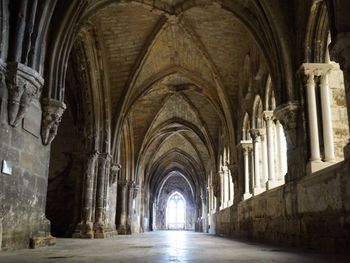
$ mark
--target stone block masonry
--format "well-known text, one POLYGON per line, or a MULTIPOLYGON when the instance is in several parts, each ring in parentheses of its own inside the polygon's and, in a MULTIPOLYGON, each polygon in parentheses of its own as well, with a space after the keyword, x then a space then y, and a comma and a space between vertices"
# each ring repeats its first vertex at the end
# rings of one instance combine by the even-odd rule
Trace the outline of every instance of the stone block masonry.
POLYGON ((281 244, 303 247, 330 252, 340 251, 343 252, 348 251, 350 247, 350 179, 347 172, 350 164, 344 161, 333 166, 313 174, 307 176, 296 182, 292 182, 261 194, 221 211, 216 214, 216 230, 218 235, 244 237, 281 244))
MULTIPOLYGON (((45 209, 47 185, 47 179, 50 151, 50 147, 43 145, 39 134, 33 134, 23 129, 23 120, 17 128, 12 127, 8 124, 7 103, 6 92, 0 92, 0 161, 7 160, 12 166, 12 174, 8 175, 1 173, 0 176, 0 243, 2 250, 14 249, 18 248, 37 247, 43 244, 53 244, 55 239, 50 236, 50 223, 45 217, 45 209)), ((33 118, 41 119, 41 111, 39 106, 37 112, 38 116, 29 116, 33 118)), ((30 107, 38 107, 38 101, 33 101, 30 107)))

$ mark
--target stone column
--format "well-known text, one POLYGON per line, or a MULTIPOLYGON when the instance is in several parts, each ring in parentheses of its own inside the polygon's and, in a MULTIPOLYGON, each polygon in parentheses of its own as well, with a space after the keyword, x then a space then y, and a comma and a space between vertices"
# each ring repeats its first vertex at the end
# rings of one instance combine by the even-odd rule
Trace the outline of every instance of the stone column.
MULTIPOLYGON (((322 74, 320 78, 320 87, 321 99, 322 109, 323 133, 324 143, 325 159, 323 159, 327 162, 331 162, 335 160, 334 148, 333 135, 333 131, 332 118, 330 98, 330 93, 328 79, 328 74, 329 70, 330 69, 326 68, 324 72, 322 72, 322 74)), ((326 64, 326 66, 330 65, 326 64)))
POLYGON ((319 133, 318 128, 317 111, 316 102, 315 89, 314 72, 307 69, 304 69, 307 80, 305 83, 305 87, 307 92, 308 114, 309 132, 310 132, 309 136, 311 152, 310 161, 320 161, 320 160, 319 133))
POLYGON ((267 138, 266 129, 262 128, 263 129, 260 129, 261 144, 262 148, 261 150, 262 156, 262 166, 263 170, 261 175, 265 182, 266 181, 268 180, 269 173, 268 168, 268 157, 267 142, 267 138))
POLYGON ((260 175, 260 153, 261 141, 261 137, 260 130, 258 129, 251 129, 250 132, 251 136, 253 140, 254 161, 254 183, 253 194, 254 196, 259 194, 264 190, 261 188, 260 175))
POLYGON ((325 154, 325 161, 330 162, 335 159, 334 153, 333 136, 330 99, 328 83, 328 73, 332 68, 332 64, 320 63, 304 63, 301 68, 307 77, 306 87, 307 91, 309 123, 311 150, 310 162, 307 168, 308 172, 311 173, 321 169, 327 166, 327 164, 320 162, 320 153, 318 131, 318 125, 315 92, 315 85, 314 76, 320 76, 321 81, 320 83, 321 105, 323 132, 324 137, 323 138, 325 154))
POLYGON ((266 123, 267 138, 267 142, 268 146, 267 145, 268 151, 268 180, 266 184, 266 187, 268 190, 273 188, 279 185, 279 184, 276 179, 275 172, 275 156, 274 147, 273 126, 273 120, 274 116, 273 115, 273 111, 265 111, 264 114, 264 119, 266 123))
MULTIPOLYGON (((127 225, 131 226, 130 227, 130 233, 128 234, 131 234, 131 228, 134 227, 134 208, 136 209, 136 202, 134 207, 134 203, 138 193, 139 188, 136 185, 134 181, 130 181, 128 185, 128 191, 129 189, 128 198, 128 207, 127 211, 128 211, 127 221, 127 225)), ((134 228, 133 229, 134 231, 134 228)))
POLYGON ((93 212, 92 210, 93 204, 93 193, 94 179, 96 168, 95 170, 98 153, 97 152, 93 152, 87 156, 85 162, 86 162, 86 166, 85 170, 83 188, 83 197, 82 216, 82 220, 77 226, 74 234, 73 235, 74 238, 94 238, 93 225, 93 220, 92 216, 93 212))
POLYGON ((128 188, 129 182, 125 180, 119 180, 118 183, 119 188, 118 192, 120 193, 120 199, 121 205, 120 210, 121 208, 120 215, 120 223, 118 227, 118 234, 122 235, 129 234, 131 233, 130 228, 131 227, 127 224, 127 220, 128 212, 127 214, 128 204, 128 188))
POLYGON ((219 174, 220 184, 220 198, 221 202, 220 206, 220 210, 224 208, 224 200, 225 202, 224 197, 224 175, 223 171, 219 171, 218 174, 219 174))
POLYGON ((229 171, 227 165, 224 165, 222 169, 223 169, 224 185, 224 207, 228 207, 229 205, 229 199, 230 201, 229 193, 230 189, 229 185, 230 185, 229 175, 229 171))
POLYGON ((229 197, 230 202, 229 205, 233 205, 234 199, 234 180, 230 172, 229 173, 229 177, 230 193, 230 199, 229 197))
POLYGON ((286 171, 287 173, 287 167, 286 169, 287 163, 286 154, 286 150, 283 146, 284 144, 283 140, 285 140, 284 135, 283 127, 279 121, 277 119, 276 124, 276 133, 277 147, 278 153, 277 151, 278 163, 278 179, 281 180, 282 180, 285 175, 286 171))
POLYGON ((304 152, 302 146, 304 144, 303 137, 297 137, 297 131, 298 123, 300 120, 299 108, 300 108, 298 101, 291 101, 284 104, 279 105, 274 111, 274 115, 278 121, 282 124, 285 132, 287 143, 288 168, 288 172, 286 176, 286 182, 293 181, 305 175, 305 171, 304 160, 305 159, 304 152))
POLYGON ((241 141, 241 147, 243 152, 244 166, 244 189, 243 200, 249 199, 252 195, 250 192, 250 187, 249 183, 250 179, 249 166, 249 154, 252 150, 252 145, 251 141, 241 141))
POLYGON ((98 155, 98 169, 96 187, 96 199, 95 220, 94 227, 95 237, 98 238, 102 238, 106 237, 107 233, 106 234, 105 217, 105 180, 109 180, 105 177, 107 176, 107 171, 108 163, 110 160, 110 155, 106 153, 103 153, 98 155))
POLYGON ((95 219, 97 223, 102 223, 103 206, 104 196, 104 181, 107 159, 105 154, 100 154, 98 157, 98 169, 96 191, 96 206, 95 219))
MULTIPOLYGON (((348 115, 348 119, 350 120, 350 32, 342 32, 340 31, 332 41, 329 47, 330 51, 330 55, 333 60, 339 63, 340 67, 343 72, 344 76, 345 89, 346 95, 346 99, 348 115)), ((349 161, 350 157, 350 139, 348 143, 344 148, 344 158, 349 161)), ((347 23, 348 19, 342 19, 343 23, 347 23)), ((346 16, 349 15, 345 11, 346 16)), ((350 129, 350 121, 348 124, 350 129)), ((343 18, 340 15, 339 18, 343 18)))

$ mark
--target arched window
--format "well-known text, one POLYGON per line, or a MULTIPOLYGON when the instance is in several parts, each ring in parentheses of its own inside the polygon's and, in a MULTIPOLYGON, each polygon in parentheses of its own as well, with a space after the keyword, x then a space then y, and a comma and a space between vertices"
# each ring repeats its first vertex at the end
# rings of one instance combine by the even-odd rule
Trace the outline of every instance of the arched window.
POLYGON ((169 197, 167 205, 167 228, 170 229, 174 230, 185 229, 186 207, 186 203, 184 198, 180 193, 176 192, 169 197))

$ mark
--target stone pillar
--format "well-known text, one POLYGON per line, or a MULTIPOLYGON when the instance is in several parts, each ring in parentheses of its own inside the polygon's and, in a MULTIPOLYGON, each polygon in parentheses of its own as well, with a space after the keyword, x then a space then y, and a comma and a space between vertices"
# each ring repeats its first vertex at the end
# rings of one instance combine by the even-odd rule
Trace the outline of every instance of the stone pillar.
POLYGON ((207 213, 208 209, 207 202, 207 198, 206 191, 201 191, 201 196, 200 196, 202 203, 202 214, 201 218, 202 224, 202 232, 207 232, 208 226, 207 213))
POLYGON ((93 213, 92 208, 93 210, 93 196, 94 188, 93 190, 94 182, 95 170, 98 153, 93 151, 91 154, 87 155, 85 160, 86 166, 84 174, 83 194, 82 217, 81 221, 77 226, 74 234, 73 235, 74 238, 94 238, 93 225, 93 221, 94 221, 92 217, 93 213))
POLYGON ((231 174, 229 170, 229 179, 230 191, 230 195, 229 199, 230 201, 229 205, 233 205, 234 201, 234 179, 231 174))
POLYGON ((292 181, 304 176, 305 172, 305 168, 303 158, 305 158, 302 149, 303 140, 298 140, 297 132, 298 122, 300 118, 299 114, 299 110, 300 106, 298 101, 290 101, 290 102, 280 105, 274 110, 274 115, 278 121, 282 124, 285 132, 287 143, 288 169, 288 173, 285 179, 286 183, 292 181), (300 145, 300 147, 296 146, 300 145))
POLYGON ((276 133, 277 147, 278 153, 277 151, 278 163, 278 179, 282 181, 287 171, 287 167, 286 150, 283 146, 284 144, 283 140, 285 140, 284 134, 283 127, 279 121, 277 119, 276 124, 276 133))
POLYGON ((220 198, 221 202, 220 206, 220 210, 224 208, 224 200, 225 202, 224 197, 224 175, 223 171, 219 171, 218 173, 220 181, 220 198))
POLYGON ((277 182, 275 174, 275 157, 274 146, 273 125, 274 125, 273 120, 274 116, 273 115, 273 111, 265 111, 264 114, 264 119, 266 123, 267 138, 267 142, 268 146, 267 145, 268 151, 268 180, 266 184, 266 187, 268 190, 273 188, 281 184, 277 182))
MULTIPOLYGON (((344 76, 345 89, 346 95, 347 110, 348 114, 348 119, 350 120, 350 32, 342 32, 337 34, 335 38, 332 41, 329 47, 330 51, 330 55, 333 60, 339 63, 340 67, 343 72, 344 76)), ((350 157, 350 139, 348 143, 344 148, 344 158, 349 161, 350 157)), ((341 21, 347 22, 349 19, 344 19, 341 21)), ((350 121, 349 123, 348 123, 350 131, 350 121)), ((345 11, 346 15, 349 15, 346 13, 345 11)))
POLYGON ((311 154, 310 159, 310 161, 320 161, 320 157, 319 136, 318 126, 317 113, 316 101, 315 88, 314 74, 312 71, 306 70, 305 69, 305 74, 307 78, 307 80, 305 84, 305 86, 307 93, 308 113, 309 133, 310 131, 309 137, 311 154))
POLYGON ((118 180, 118 185, 119 187, 118 192, 120 192, 120 199, 121 205, 120 210, 121 208, 120 215, 120 223, 118 227, 118 234, 123 235, 130 234, 131 232, 130 225, 128 225, 127 219, 128 215, 127 211, 128 207, 128 190, 129 182, 125 180, 118 180))
POLYGON ((107 153, 103 153, 98 155, 98 169, 96 185, 96 200, 95 219, 94 228, 95 238, 104 238, 109 236, 109 230, 106 229, 105 220, 105 197, 106 191, 105 184, 105 180, 109 179, 105 177, 107 177, 109 173, 109 163, 112 157, 107 153))
POLYGON ((260 156, 261 138, 261 134, 259 129, 251 129, 250 131, 252 139, 253 139, 254 162, 254 183, 253 194, 254 196, 259 194, 264 190, 261 188, 260 175, 260 156))
POLYGON ((251 141, 241 141, 241 147, 243 152, 244 166, 244 189, 243 200, 249 199, 252 195, 250 192, 250 182, 249 163, 249 153, 252 152, 252 145, 251 141))
POLYGON ((136 202, 135 200, 137 196, 139 189, 136 185, 134 181, 130 181, 128 185, 129 192, 128 195, 128 207, 127 211, 128 211, 127 221, 127 225, 131 226, 130 227, 130 234, 132 233, 131 228, 134 232, 134 209, 136 209, 136 202), (134 201, 135 203, 135 208, 134 205, 134 201))
POLYGON ((329 70, 326 68, 324 72, 322 72, 322 74, 320 78, 320 91, 321 95, 322 113, 322 117, 324 145, 325 156, 324 160, 327 162, 333 162, 335 159, 334 148, 333 131, 332 118, 330 98, 330 93, 328 79, 329 70))
POLYGON ((106 165, 107 161, 106 154, 100 154, 98 157, 98 169, 96 187, 96 206, 95 219, 96 223, 102 223, 103 219, 102 214, 103 214, 103 210, 104 190, 104 181, 105 177, 106 165))
POLYGON ((268 157, 267 142, 267 138, 266 129, 262 128, 263 129, 260 129, 261 142, 262 150, 261 152, 262 156, 262 168, 263 170, 261 175, 264 181, 266 182, 268 179, 269 174, 268 167, 268 157))
POLYGON ((320 85, 321 104, 323 136, 325 155, 324 161, 331 162, 335 159, 334 153, 333 134, 330 99, 328 83, 328 72, 333 68, 332 64, 320 63, 304 63, 301 68, 307 77, 306 87, 307 91, 308 108, 310 137, 310 143, 311 151, 310 162, 307 167, 308 174, 326 167, 328 164, 321 162, 320 155, 317 113, 315 93, 315 83, 314 76, 319 76, 321 80, 320 85))
POLYGON ((230 194, 230 186, 229 171, 227 165, 224 165, 222 169, 223 169, 224 185, 224 205, 225 203, 224 207, 228 207, 229 206, 230 194))

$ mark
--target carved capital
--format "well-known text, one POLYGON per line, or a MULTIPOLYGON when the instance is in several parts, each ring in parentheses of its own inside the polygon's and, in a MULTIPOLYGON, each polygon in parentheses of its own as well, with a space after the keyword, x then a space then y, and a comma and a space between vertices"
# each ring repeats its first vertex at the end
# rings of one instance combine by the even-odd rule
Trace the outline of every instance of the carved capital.
POLYGON ((60 125, 62 115, 64 112, 66 108, 66 106, 64 102, 59 101, 52 99, 43 99, 42 104, 42 112, 43 110, 42 122, 41 133, 43 144, 46 145, 50 144, 53 140, 57 134, 59 123, 60 125))
POLYGON ((119 164, 113 163, 111 164, 110 173, 110 185, 114 184, 115 183, 116 183, 118 176, 119 170, 121 169, 121 165, 119 164))
POLYGON ((247 141, 248 140, 243 140, 240 142, 240 146, 243 152, 243 153, 247 153, 248 155, 249 151, 251 151, 253 148, 252 142, 251 140, 247 141))
POLYGON ((249 131, 252 138, 254 142, 255 142, 260 139, 261 134, 262 136, 261 129, 252 129, 249 131))
POLYGON ((269 126, 270 123, 272 123, 270 122, 274 120, 274 116, 273 111, 264 111, 263 113, 263 117, 266 122, 267 122, 267 126, 269 126))
POLYGON ((320 76, 325 75, 334 68, 336 67, 334 64, 330 63, 303 63, 300 68, 299 71, 304 74, 307 78, 306 77, 306 81, 313 81, 313 77, 316 76, 320 76))
POLYGON ((128 181, 121 179, 122 180, 118 180, 117 182, 120 187, 125 188, 128 186, 128 181))
POLYGON ((329 46, 330 53, 331 59, 339 63, 342 70, 347 76, 348 79, 350 76, 350 32, 344 32, 342 33, 338 33, 334 40, 333 40, 329 46))
POLYGON ((283 125, 286 136, 287 141, 290 148, 293 149, 296 147, 296 136, 297 122, 299 111, 299 102, 295 101, 293 101, 279 106, 274 110, 274 114, 281 124, 283 125))
POLYGON ((8 97, 8 120, 10 125, 16 128, 25 115, 33 99, 38 99, 41 95, 42 87, 44 83, 43 78, 39 74, 39 73, 28 67, 19 63, 10 63, 7 65, 8 71, 7 79, 8 97))

